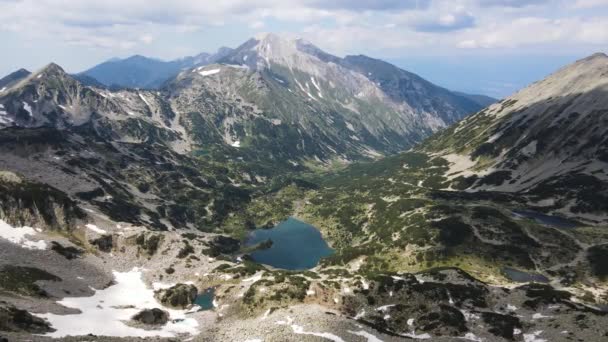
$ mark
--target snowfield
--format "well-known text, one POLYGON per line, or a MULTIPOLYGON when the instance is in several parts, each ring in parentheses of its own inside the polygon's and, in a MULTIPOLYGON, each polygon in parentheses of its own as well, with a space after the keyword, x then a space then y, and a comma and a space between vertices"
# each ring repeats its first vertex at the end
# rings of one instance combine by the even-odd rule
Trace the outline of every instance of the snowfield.
POLYGON ((217 68, 219 69, 204 70, 199 72, 199 74, 203 76, 207 76, 219 73, 221 69, 217 68))
POLYGON ((26 102, 23 102, 23 106, 24 108, 28 113, 30 117, 33 115, 31 106, 26 102))
POLYGON ((29 237, 37 235, 37 232, 34 228, 25 226, 23 227, 14 227, 9 224, 3 220, 0 219, 0 238, 6 239, 12 243, 19 245, 24 248, 31 249, 45 250, 47 248, 47 244, 44 240, 36 241, 32 241, 29 237))
POLYGON ((104 230, 97 227, 96 225, 92 224, 86 224, 86 227, 90 230, 99 234, 107 234, 107 231, 104 230))
POLYGON ((128 272, 113 272, 116 284, 105 289, 99 290, 91 297, 79 297, 65 298, 57 303, 68 307, 78 309, 82 313, 70 315, 43 314, 37 315, 48 320, 56 331, 47 335, 51 337, 59 338, 71 335, 85 335, 90 334, 117 337, 173 337, 183 334, 193 335, 198 334, 198 322, 194 319, 185 317, 186 310, 172 310, 164 308, 155 300, 153 289, 148 288, 142 279, 142 275, 139 269, 135 268, 128 272), (156 330, 146 330, 125 325, 132 317, 143 309, 150 309, 152 308, 160 308, 170 313, 170 322, 156 330))

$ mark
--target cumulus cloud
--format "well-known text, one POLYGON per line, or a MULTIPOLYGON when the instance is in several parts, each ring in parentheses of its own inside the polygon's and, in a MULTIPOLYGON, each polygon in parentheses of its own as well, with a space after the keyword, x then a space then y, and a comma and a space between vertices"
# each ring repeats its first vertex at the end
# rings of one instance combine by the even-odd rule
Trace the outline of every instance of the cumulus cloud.
POLYGON ((222 0, 210 5, 207 1, 193 0, 108 0, 100 1, 78 0, 0 0, 0 31, 9 31, 32 40, 55 40, 70 45, 101 49, 134 49, 152 44, 166 44, 169 50, 175 42, 162 37, 201 31, 211 27, 218 28, 224 27, 229 37, 234 27, 249 29, 252 36, 256 30, 269 28, 303 36, 332 52, 357 52, 362 49, 393 50, 395 54, 415 51, 518 48, 523 46, 544 48, 588 45, 597 46, 608 43, 608 12, 606 0, 294 0, 222 0))
POLYGON ((483 6, 511 7, 519 8, 534 5, 545 4, 551 1, 549 0, 479 0, 479 4, 483 6))
POLYGON ((575 2, 574 0, 572 7, 575 8, 587 8, 604 7, 608 7, 608 1, 606 0, 576 0, 575 2))
POLYGON ((534 17, 527 17, 513 20, 508 24, 488 28, 469 33, 467 38, 458 42, 457 47, 462 48, 514 48, 530 46, 546 47, 551 45, 576 46, 582 44, 599 45, 608 43, 608 22, 603 18, 595 18, 585 19, 579 18, 557 19, 550 19, 534 17))
POLYGON ((317 8, 332 9, 359 10, 387 11, 388 10, 419 9, 423 9, 428 8, 431 3, 431 0, 308 0, 303 3, 317 8))
POLYGON ((469 28, 475 26, 475 19, 473 15, 469 13, 446 13, 436 17, 431 20, 425 21, 415 25, 416 30, 420 31, 429 32, 446 32, 464 29, 469 28))

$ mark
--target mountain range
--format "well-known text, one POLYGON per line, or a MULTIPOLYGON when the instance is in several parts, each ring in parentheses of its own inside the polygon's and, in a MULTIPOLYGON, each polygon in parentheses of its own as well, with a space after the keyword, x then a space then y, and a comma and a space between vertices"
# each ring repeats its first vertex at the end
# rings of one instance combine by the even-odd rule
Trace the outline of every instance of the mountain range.
POLYGON ((201 53, 195 56, 190 56, 170 61, 164 61, 139 55, 135 55, 124 59, 115 58, 102 63, 75 75, 77 77, 89 77, 108 87, 117 88, 133 88, 152 89, 159 88, 165 82, 176 75, 182 70, 198 66, 210 64, 218 60, 229 53, 232 49, 223 47, 213 54, 201 53))
MULTIPOLYGON (((406 149, 430 134, 481 108, 477 103, 436 86, 413 74, 401 70, 387 63, 361 56, 341 59, 326 54, 310 44, 297 40, 289 40, 270 34, 257 39, 253 39, 233 50, 222 49, 218 63, 184 70, 158 90, 110 90, 93 86, 68 75, 54 65, 40 71, 14 88, 5 90, 8 118, 21 126, 38 127, 46 124, 52 111, 52 124, 58 127, 77 126, 101 116, 107 119, 118 116, 117 124, 147 118, 156 128, 171 130, 172 143, 195 148, 205 145, 206 150, 242 154, 249 150, 263 153, 252 158, 280 160, 285 164, 294 166, 308 161, 319 164, 346 163, 362 158, 372 158, 406 149), (43 84, 51 79, 61 84, 62 94, 41 94, 49 88, 43 84), (160 118, 150 114, 158 111, 160 118), (275 137, 269 138, 269 129, 275 137)), ((100 71, 112 75, 104 66, 100 71)), ((205 58, 199 57, 191 59, 200 61, 205 58)), ((123 65, 117 61, 112 66, 123 65)))
MULTIPOLYGON (((125 339, 155 336, 216 341, 291 340, 307 337, 339 341, 424 339, 490 341, 596 340, 607 335, 608 245, 608 140, 608 56, 599 53, 580 60, 500 101, 452 92, 383 61, 364 56, 335 57, 305 41, 264 34, 214 56, 203 55, 172 62, 151 62, 141 57, 105 63, 95 68, 99 74, 70 75, 55 63, 31 74, 23 69, 0 80, 0 314, 0 334, 19 341, 39 334, 41 339, 91 333, 125 339), (255 253, 282 247, 280 238, 253 245, 247 243, 252 234, 277 225, 291 217, 314 225, 333 251, 313 269, 285 270, 256 262, 255 253), (132 72, 132 79, 115 80, 132 72)), ((308 239, 294 245, 308 248, 308 239)))

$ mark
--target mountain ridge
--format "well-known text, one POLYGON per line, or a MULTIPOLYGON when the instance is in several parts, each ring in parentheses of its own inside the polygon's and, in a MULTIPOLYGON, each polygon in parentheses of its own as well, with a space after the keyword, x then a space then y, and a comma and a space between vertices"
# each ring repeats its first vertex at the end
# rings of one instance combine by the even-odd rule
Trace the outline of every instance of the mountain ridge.
POLYGON ((147 57, 140 55, 135 55, 122 59, 114 58, 90 68, 77 74, 91 77, 108 87, 145 88, 158 88, 169 79, 173 77, 183 69, 208 64, 213 62, 229 52, 230 48, 222 47, 216 53, 210 54, 204 52, 194 56, 190 56, 168 61, 147 57))

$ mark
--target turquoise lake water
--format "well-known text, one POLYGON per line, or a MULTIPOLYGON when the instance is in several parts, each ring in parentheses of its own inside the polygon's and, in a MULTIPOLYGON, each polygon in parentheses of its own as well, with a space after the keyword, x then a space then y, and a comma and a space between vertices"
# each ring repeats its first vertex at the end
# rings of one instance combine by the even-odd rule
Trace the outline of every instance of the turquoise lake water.
POLYGON ((270 239, 274 242, 270 249, 253 251, 250 255, 254 261, 277 268, 289 270, 300 270, 309 269, 317 266, 321 258, 331 255, 333 251, 324 240, 319 230, 308 224, 292 218, 291 218, 270 229, 262 229, 256 230, 250 234, 245 244, 248 246, 252 246, 270 239))
POLYGON ((194 304, 200 306, 202 311, 203 310, 210 310, 214 308, 213 302, 215 289, 213 288, 209 288, 204 291, 197 296, 195 300, 194 304))

